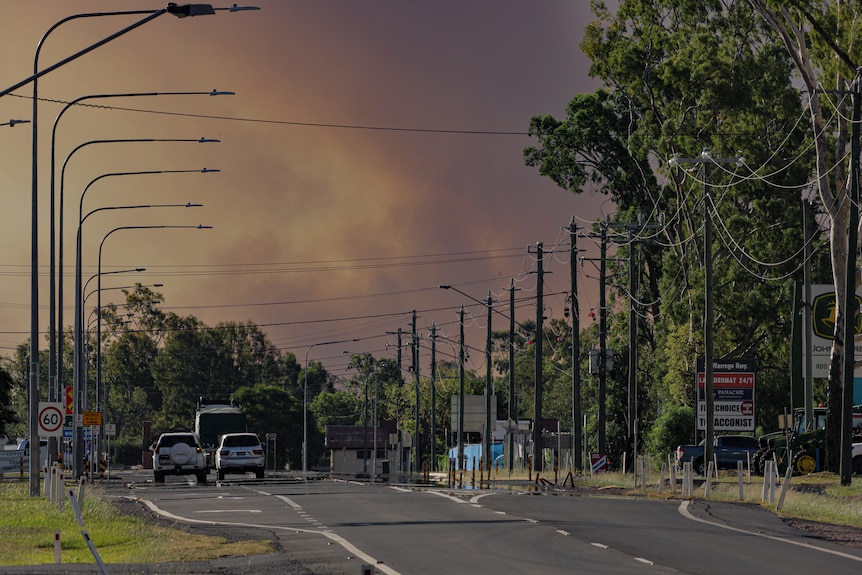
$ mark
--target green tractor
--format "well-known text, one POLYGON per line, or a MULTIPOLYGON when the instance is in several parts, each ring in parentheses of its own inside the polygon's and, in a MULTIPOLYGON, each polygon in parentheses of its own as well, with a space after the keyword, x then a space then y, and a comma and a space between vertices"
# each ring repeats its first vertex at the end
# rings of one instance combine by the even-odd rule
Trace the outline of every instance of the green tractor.
MULTIPOLYGON (((752 465, 754 470, 762 476, 767 461, 776 460, 779 473, 784 474, 790 464, 794 475, 805 475, 822 470, 825 462, 826 418, 826 408, 818 407, 814 409, 813 425, 807 425, 804 409, 798 408, 793 411, 793 426, 784 430, 759 437, 760 449, 753 458, 752 465)), ((862 405, 854 405, 853 410, 853 426, 855 431, 862 426, 862 405)))

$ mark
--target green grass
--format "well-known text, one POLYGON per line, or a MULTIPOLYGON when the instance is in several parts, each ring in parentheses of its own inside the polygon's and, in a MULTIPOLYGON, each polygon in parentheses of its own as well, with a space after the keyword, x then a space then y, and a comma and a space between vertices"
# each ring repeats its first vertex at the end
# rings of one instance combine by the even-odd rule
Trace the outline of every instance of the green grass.
MULTIPOLYGON (((88 486, 82 511, 87 531, 105 563, 145 563, 206 560, 226 556, 238 556, 272 552, 273 548, 268 541, 227 542, 224 538, 194 535, 178 529, 167 528, 121 513, 97 487, 88 486)), ((0 483, 0 565, 28 565, 54 563, 54 533, 58 528, 61 533, 61 559, 63 563, 93 563, 94 559, 81 533, 82 528, 76 522, 71 505, 65 500, 62 512, 56 503, 48 501, 45 497, 29 497, 29 485, 25 482, 0 483)))
MULTIPOLYGON (((773 504, 762 500, 763 477, 744 475, 742 502, 759 505, 782 516, 840 525, 845 525, 862 528, 862 477, 854 476, 849 486, 841 486, 839 475, 832 473, 824 472, 809 475, 792 477, 782 505, 778 508, 783 481, 782 477, 776 489, 773 504)), ((658 471, 653 471, 648 479, 646 488, 634 487, 633 475, 613 472, 588 476, 578 476, 574 478, 575 486, 595 488, 600 491, 614 489, 633 496, 676 498, 682 499, 680 487, 681 474, 676 474, 677 488, 674 494, 667 485, 660 493, 657 486, 659 477, 658 471)), ((712 482, 709 500, 740 502, 737 476, 735 471, 721 471, 718 482, 712 482)), ((546 485, 535 485, 536 472, 517 471, 510 475, 506 472, 492 473, 495 489, 524 489, 524 481, 529 483, 528 489, 545 489, 546 485), (512 480, 510 486, 505 483, 512 480)), ((703 477, 697 477, 693 495, 696 500, 704 498, 703 477)), ((541 478, 554 483, 554 472, 542 472, 541 478)), ((557 485, 563 485, 567 473, 560 471, 557 477, 557 485)), ((465 473, 465 485, 469 485, 468 477, 465 473)))

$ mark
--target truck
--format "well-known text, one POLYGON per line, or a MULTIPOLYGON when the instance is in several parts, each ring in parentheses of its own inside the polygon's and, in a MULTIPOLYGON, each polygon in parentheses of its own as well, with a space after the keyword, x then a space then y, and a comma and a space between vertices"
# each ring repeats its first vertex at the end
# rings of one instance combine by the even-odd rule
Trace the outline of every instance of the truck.
MULTIPOLYGON (((713 457, 719 469, 736 469, 738 460, 747 464, 760 447, 756 437, 744 435, 723 435, 714 437, 713 446, 713 457)), ((691 461, 693 470, 699 475, 705 475, 707 470, 707 463, 705 459, 705 439, 697 445, 680 445, 676 451, 676 463, 678 468, 682 468, 683 463, 691 461)))
POLYGON ((204 452, 207 469, 213 469, 215 465, 215 451, 218 446, 220 437, 227 433, 236 433, 247 432, 246 416, 242 411, 241 406, 231 400, 207 400, 200 398, 196 406, 194 432, 198 435, 204 452))
MULTIPOLYGON (((779 473, 784 474, 790 464, 795 475, 804 475, 823 470, 827 411, 826 407, 815 407, 813 411, 813 420, 810 424, 806 421, 804 408, 793 409, 791 426, 784 430, 764 435, 759 438, 760 448, 755 456, 753 465, 756 472, 762 475, 767 461, 774 460, 777 464, 779 473)), ((862 405, 854 405, 852 409, 852 424, 854 441, 858 443, 862 425, 862 405)), ((856 466, 854 461, 854 471, 856 466)))

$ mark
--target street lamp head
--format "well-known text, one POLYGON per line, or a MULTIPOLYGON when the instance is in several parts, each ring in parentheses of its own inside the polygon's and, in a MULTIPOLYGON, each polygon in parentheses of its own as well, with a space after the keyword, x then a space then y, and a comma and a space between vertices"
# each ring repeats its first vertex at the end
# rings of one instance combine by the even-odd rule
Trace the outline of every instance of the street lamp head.
POLYGON ((451 289, 451 285, 438 285, 438 288, 441 289, 451 289))
POLYGON ((146 271, 146 268, 135 268, 134 272, 141 272, 146 271))
POLYGON ((198 224, 197 229, 213 229, 213 226, 205 225, 199 225, 198 224))
POLYGON ((9 127, 13 127, 17 124, 24 123, 30 123, 30 120, 12 119, 10 119, 8 123, 9 127))
POLYGON ((213 88, 209 94, 211 96, 231 95, 235 95, 236 93, 232 91, 221 91, 213 88))
POLYGON ((221 141, 222 140, 203 137, 201 137, 198 141, 198 143, 220 143, 221 141))
POLYGON ((218 173, 222 171, 219 169, 215 169, 203 168, 200 173, 218 173))
POLYGON ((240 6, 235 3, 229 8, 229 12, 250 11, 256 11, 261 9, 257 6, 240 6))
POLYGON ((208 4, 192 4, 178 5, 171 1, 167 6, 166 11, 169 13, 174 15, 179 18, 202 15, 210 15, 215 14, 214 8, 208 4))
POLYGON ((201 207, 205 206, 203 204, 195 203, 188 203, 184 206, 188 208, 191 207, 201 207))

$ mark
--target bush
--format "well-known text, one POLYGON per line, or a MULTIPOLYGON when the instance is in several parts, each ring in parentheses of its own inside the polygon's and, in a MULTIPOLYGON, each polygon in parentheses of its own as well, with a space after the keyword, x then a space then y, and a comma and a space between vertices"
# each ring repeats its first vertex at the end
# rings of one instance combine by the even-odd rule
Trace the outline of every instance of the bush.
POLYGON ((695 417, 694 409, 687 406, 670 405, 665 407, 663 411, 657 419, 647 438, 647 446, 650 453, 663 456, 673 452, 679 445, 691 443, 695 417))

